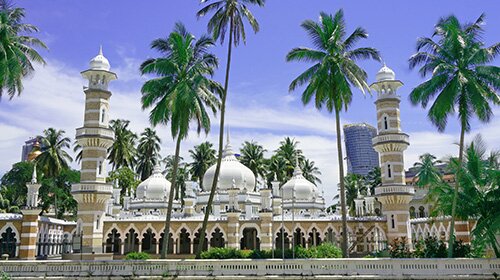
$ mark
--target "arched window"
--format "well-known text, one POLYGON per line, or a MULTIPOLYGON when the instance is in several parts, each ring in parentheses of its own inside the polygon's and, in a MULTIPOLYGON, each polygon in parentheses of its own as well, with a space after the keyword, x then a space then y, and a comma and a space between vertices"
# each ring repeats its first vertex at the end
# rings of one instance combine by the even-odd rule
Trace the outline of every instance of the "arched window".
POLYGON ((386 116, 383 117, 384 123, 384 129, 387 130, 388 130, 388 117, 386 116))
POLYGON ((388 178, 392 178, 392 169, 391 164, 387 164, 387 172, 388 178))
POLYGON ((394 215, 391 215, 391 226, 394 230, 395 226, 395 222, 394 215))
POLYGON ((102 175, 103 163, 102 161, 98 161, 98 175, 102 175))
POLYGON ((425 210, 424 206, 420 206, 419 209, 419 217, 421 218, 426 217, 425 210))
POLYGON ((414 218, 416 217, 415 208, 416 207, 411 206, 409 209, 410 218, 414 218))

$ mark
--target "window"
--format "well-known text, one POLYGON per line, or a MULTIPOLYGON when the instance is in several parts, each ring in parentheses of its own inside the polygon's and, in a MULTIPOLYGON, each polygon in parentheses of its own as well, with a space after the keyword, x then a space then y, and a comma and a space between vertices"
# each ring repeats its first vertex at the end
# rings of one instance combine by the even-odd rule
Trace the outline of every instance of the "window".
POLYGON ((395 222, 394 215, 391 215, 391 226, 394 230, 395 226, 395 222))
POLYGON ((387 130, 388 128, 388 120, 387 116, 384 116, 384 129, 387 130))
POLYGON ((387 164, 387 172, 388 178, 392 178, 392 171, 391 164, 387 164))
POLYGON ((104 123, 105 121, 105 111, 104 107, 101 111, 101 123, 104 123))
POLYGON ((98 175, 102 175, 103 163, 104 162, 100 161, 98 163, 98 175))

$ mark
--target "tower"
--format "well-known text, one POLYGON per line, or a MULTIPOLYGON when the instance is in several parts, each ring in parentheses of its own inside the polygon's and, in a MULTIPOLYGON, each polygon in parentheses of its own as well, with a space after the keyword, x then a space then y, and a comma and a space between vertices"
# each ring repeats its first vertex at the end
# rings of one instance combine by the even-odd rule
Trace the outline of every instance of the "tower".
POLYGON ((107 150, 112 144, 114 140, 114 133, 109 127, 109 100, 112 94, 108 89, 109 82, 118 78, 116 74, 110 71, 110 65, 107 59, 103 56, 101 47, 99 54, 90 61, 90 69, 83 71, 82 76, 88 80, 88 86, 84 87, 85 101, 84 123, 82 128, 76 128, 76 140, 82 148, 81 173, 80 183, 72 186, 72 193, 78 204, 78 212, 77 235, 81 235, 81 253, 102 253, 102 219, 106 212, 106 206, 113 193, 113 185, 106 182, 106 165, 107 150))
POLYGON ((372 140, 374 149, 380 154, 381 179, 383 184, 375 189, 375 195, 382 204, 383 213, 387 216, 387 236, 389 243, 396 238, 407 237, 408 241, 411 242, 409 226, 409 203, 414 195, 414 188, 405 184, 404 163, 404 152, 409 145, 409 136, 401 131, 400 111, 400 97, 396 93, 397 89, 403 85, 401 81, 395 79, 395 75, 393 71, 384 64, 376 75, 376 82, 370 86, 377 92, 377 100, 375 101, 377 113, 378 134, 372 140))

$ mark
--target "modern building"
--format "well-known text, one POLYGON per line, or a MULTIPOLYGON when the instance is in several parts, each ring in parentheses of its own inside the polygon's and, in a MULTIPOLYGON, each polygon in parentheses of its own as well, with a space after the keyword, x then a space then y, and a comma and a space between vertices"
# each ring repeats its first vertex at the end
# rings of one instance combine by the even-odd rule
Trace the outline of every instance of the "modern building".
POLYGON ((377 134, 377 129, 374 127, 366 123, 361 123, 359 124, 349 124, 344 126, 344 139, 346 148, 347 168, 348 173, 351 173, 366 176, 370 171, 379 166, 379 154, 373 149, 372 140, 377 134))
POLYGON ((21 161, 30 161, 34 159, 33 156, 36 157, 40 153, 41 147, 41 136, 37 136, 35 137, 28 139, 30 140, 25 141, 25 143, 22 147, 21 161), (32 152, 34 153, 30 156, 31 151, 32 152))
MULTIPOLYGON (((339 245, 343 236, 347 236, 350 254, 358 256, 382 249, 395 238, 404 237, 415 240, 430 236, 448 239, 449 218, 410 217, 410 208, 415 192, 414 186, 405 184, 404 163, 404 152, 410 143, 408 135, 402 132, 399 113, 400 98, 395 91, 403 84, 396 79, 393 71, 385 66, 377 73, 377 80, 371 87, 378 93, 376 102, 378 133, 373 139, 373 146, 381 155, 382 185, 375 190, 375 194, 358 195, 355 201, 355 215, 347 216, 347 232, 343 232, 341 215, 325 211, 325 198, 315 185, 304 178, 300 168, 296 168, 292 178, 286 182, 273 181, 271 189, 261 184, 254 190, 256 179, 253 173, 235 158, 229 139, 227 139, 212 210, 209 216, 204 248, 218 247, 269 250, 273 248, 290 248, 293 244, 308 247, 327 242, 339 245)), ((208 201, 210 184, 214 179, 214 166, 208 169, 203 178, 205 188, 200 188, 196 182, 187 182, 184 204, 175 200, 168 237, 164 236, 165 217, 171 184, 161 173, 158 165, 151 176, 138 185, 134 193, 121 199, 119 190, 106 182, 106 151, 115 138, 108 124, 111 93, 108 88, 108 82, 117 78, 101 51, 90 63, 90 69, 81 73, 88 81, 85 92, 84 125, 76 130, 77 141, 82 147, 81 182, 72 186, 72 193, 78 203, 77 221, 68 221, 41 216, 38 204, 38 190, 40 186, 35 177, 27 184, 28 200, 21 214, 0 213, 0 255, 7 254, 12 258, 29 259, 50 258, 105 259, 135 251, 156 254, 161 253, 163 242, 168 242, 167 253, 185 256, 194 253, 200 241, 200 230, 208 201)), ((470 231, 475 221, 458 221, 456 225, 457 238, 470 243, 470 231)))

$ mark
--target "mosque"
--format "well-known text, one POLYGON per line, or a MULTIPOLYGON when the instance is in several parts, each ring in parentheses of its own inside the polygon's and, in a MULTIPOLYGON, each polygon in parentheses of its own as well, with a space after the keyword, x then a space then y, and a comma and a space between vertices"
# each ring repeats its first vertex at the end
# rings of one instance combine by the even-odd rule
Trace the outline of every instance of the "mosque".
MULTIPOLYGON (((28 199, 20 214, 0 213, 0 254, 19 259, 72 258, 104 259, 126 254, 133 251, 159 254, 165 237, 163 233, 168 196, 172 186, 157 166, 151 176, 140 184, 132 195, 120 199, 120 190, 106 181, 107 149, 113 144, 114 134, 108 124, 112 93, 108 89, 109 83, 117 78, 101 50, 90 62, 90 68, 81 73, 89 82, 85 89, 84 125, 76 130, 76 139, 82 147, 81 182, 72 186, 71 192, 78 203, 77 221, 67 221, 39 215, 38 192, 40 186, 34 173, 32 181, 27 183, 28 199)), ((228 136, 226 142, 212 211, 209 217, 205 248, 222 247, 269 250, 275 248, 289 248, 294 244, 308 247, 328 242, 339 245, 343 235, 340 208, 334 213, 327 212, 323 195, 313 183, 305 179, 299 167, 295 168, 292 178, 286 182, 273 181, 272 187, 258 186, 253 172, 236 159, 228 136)), ((383 249, 395 238, 405 237, 411 242, 430 235, 448 240, 449 217, 427 217, 430 205, 425 202, 426 189, 415 190, 412 180, 405 177, 404 152, 410 144, 409 136, 402 132, 399 107, 400 97, 396 91, 404 84, 395 78, 395 73, 384 65, 376 75, 376 81, 370 87, 378 93, 376 101, 378 134, 373 138, 373 146, 380 156, 382 185, 366 196, 358 195, 355 201, 355 215, 347 217, 350 255, 361 256, 370 252, 383 249)), ((209 195, 209 187, 214 180, 215 166, 211 166, 204 175, 202 188, 195 182, 188 182, 184 204, 174 200, 168 253, 179 256, 193 254, 200 241, 200 230, 209 195)), ((474 221, 458 221, 455 226, 457 238, 469 243, 474 221)))

